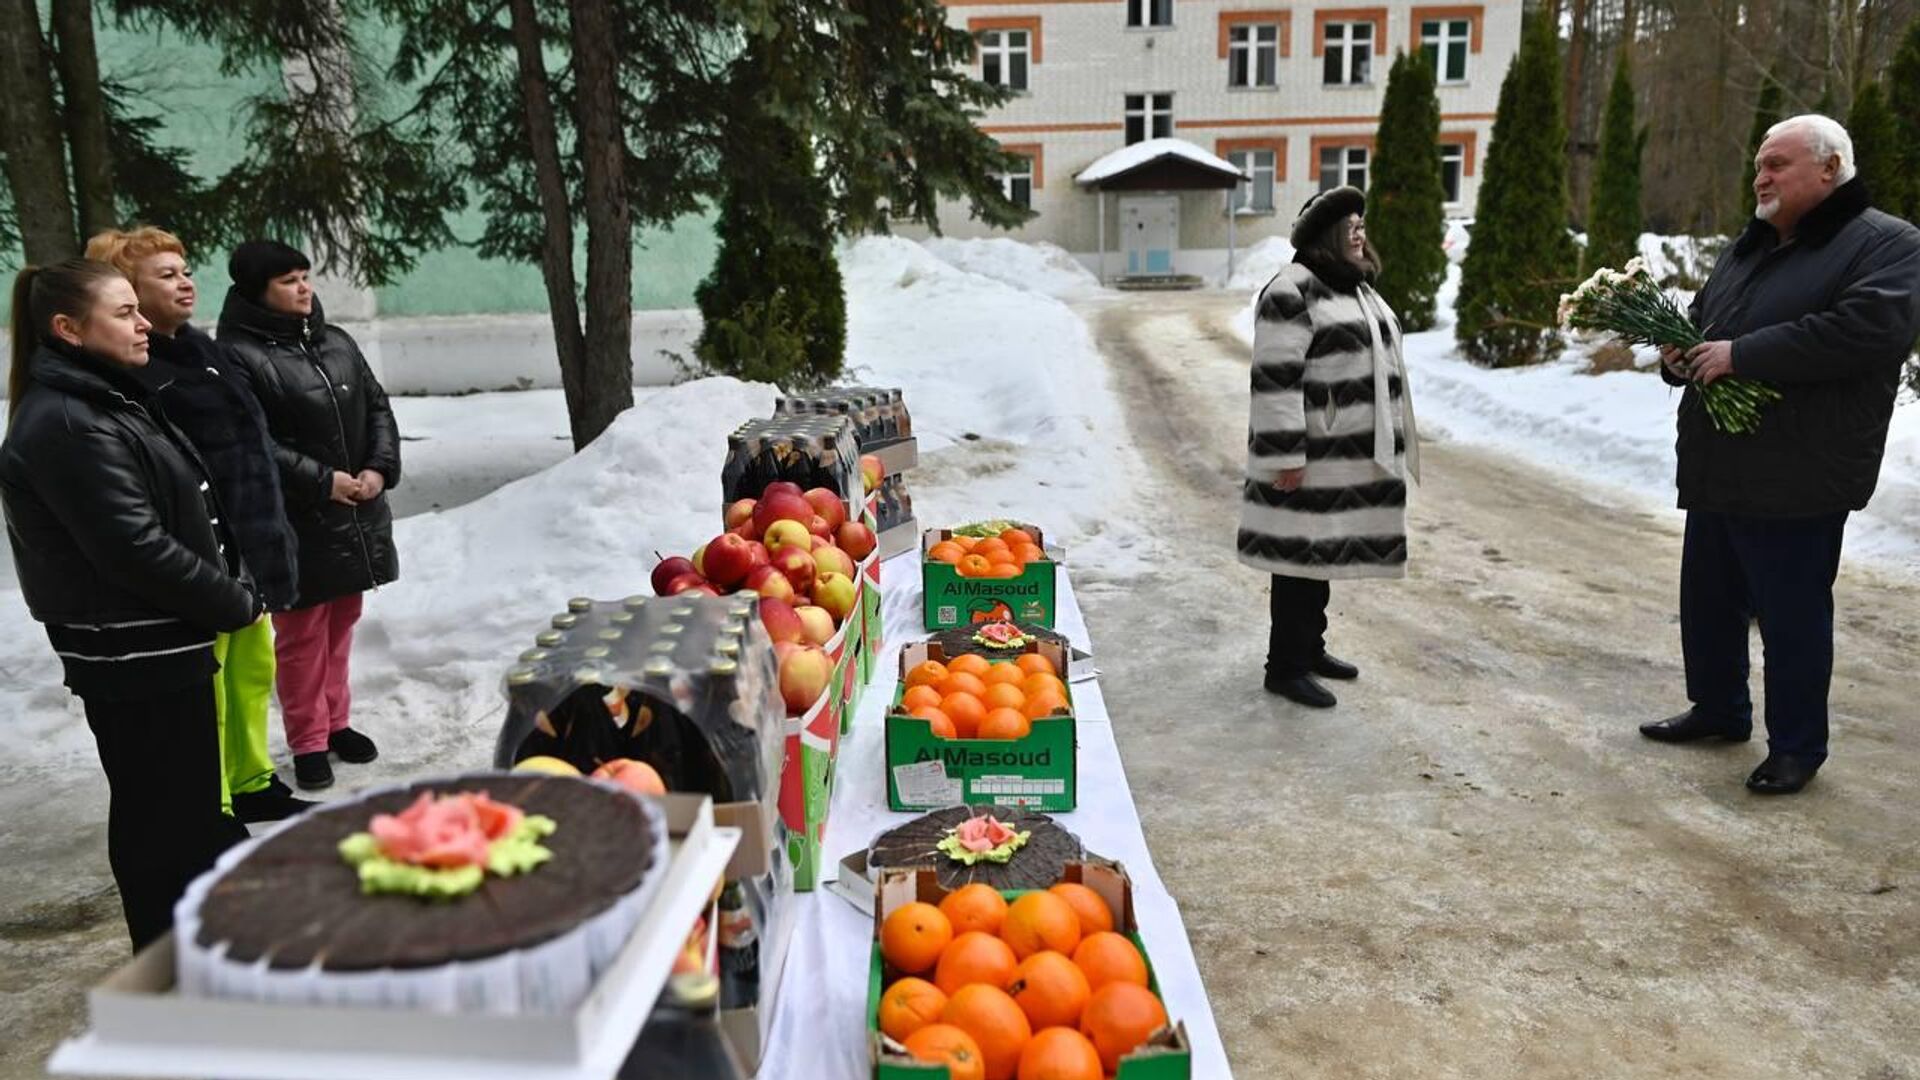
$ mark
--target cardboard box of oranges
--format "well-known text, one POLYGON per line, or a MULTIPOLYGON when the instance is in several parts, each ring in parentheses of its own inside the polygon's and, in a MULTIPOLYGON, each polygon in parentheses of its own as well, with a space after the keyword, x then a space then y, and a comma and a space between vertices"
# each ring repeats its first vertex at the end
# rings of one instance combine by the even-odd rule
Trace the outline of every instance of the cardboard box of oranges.
POLYGON ((999 892, 978 883, 947 892, 931 869, 887 871, 877 884, 867 1017, 874 1080, 1007 1080, 1035 1074, 1079 1080, 1191 1080, 1191 1047, 1183 1024, 1169 1018, 1134 919, 1129 880, 1117 863, 1091 860, 1067 865, 1062 881, 1048 890, 999 892))
POLYGON ((1056 563, 1046 553, 1042 531, 1033 525, 1018 524, 990 536, 961 535, 979 530, 931 529, 922 534, 923 598, 924 626, 930 631, 983 622, 1017 621, 1053 628, 1056 609, 1056 563))
POLYGON ((1070 690, 1061 675, 1070 661, 1065 646, 1033 638, 998 660, 971 653, 948 659, 938 642, 916 642, 901 649, 901 677, 885 721, 885 758, 889 807, 895 811, 939 809, 959 804, 1021 806, 1044 811, 1070 811, 1077 805, 1077 744, 1070 690))

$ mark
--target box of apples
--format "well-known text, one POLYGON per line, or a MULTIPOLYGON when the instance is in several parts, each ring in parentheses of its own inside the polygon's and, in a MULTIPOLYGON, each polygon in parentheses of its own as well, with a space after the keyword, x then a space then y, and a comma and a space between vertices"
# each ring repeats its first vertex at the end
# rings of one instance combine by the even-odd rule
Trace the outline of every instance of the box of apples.
POLYGON ((898 811, 940 809, 958 804, 1018 806, 1047 811, 1070 811, 1077 805, 1077 746, 1071 694, 1062 676, 1069 658, 1064 644, 1026 636, 1009 624, 988 624, 977 633, 993 642, 994 658, 972 652, 949 657, 938 642, 916 642, 902 648, 900 682, 885 719, 885 760, 889 808, 898 811))

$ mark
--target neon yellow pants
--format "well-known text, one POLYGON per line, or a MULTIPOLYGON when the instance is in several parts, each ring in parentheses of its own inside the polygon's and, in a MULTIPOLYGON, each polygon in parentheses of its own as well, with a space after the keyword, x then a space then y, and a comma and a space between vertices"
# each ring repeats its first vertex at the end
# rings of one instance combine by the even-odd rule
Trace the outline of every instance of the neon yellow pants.
POLYGON ((215 656, 221 668, 214 676, 216 711, 222 760, 222 808, 230 814, 232 793, 249 793, 265 789, 275 773, 268 750, 268 715, 275 679, 275 658, 271 620, 264 616, 244 630, 216 635, 215 656))

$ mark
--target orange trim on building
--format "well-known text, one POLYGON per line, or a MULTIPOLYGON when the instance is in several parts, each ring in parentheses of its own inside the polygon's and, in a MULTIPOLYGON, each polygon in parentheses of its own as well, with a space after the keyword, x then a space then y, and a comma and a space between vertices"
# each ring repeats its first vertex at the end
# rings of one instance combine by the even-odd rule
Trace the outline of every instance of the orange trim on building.
POLYGON ((1462 132, 1443 132, 1439 140, 1443 145, 1450 144, 1461 145, 1464 149, 1462 175, 1468 177, 1475 176, 1477 149, 1477 131, 1464 131, 1462 132))
POLYGON ((1287 136, 1268 136, 1266 137, 1226 138, 1216 139, 1214 153, 1224 160, 1230 152, 1255 150, 1271 150, 1275 157, 1275 183, 1287 180, 1287 136))
POLYGON ((1342 135, 1315 136, 1311 138, 1308 165, 1316 182, 1320 172, 1321 151, 1326 148, 1364 146, 1368 152, 1368 169, 1371 176, 1375 146, 1375 136, 1371 134, 1342 135))
POLYGON ((1466 19, 1470 21, 1470 53, 1479 54, 1482 50, 1484 19, 1484 7, 1479 5, 1465 6, 1435 6, 1413 7, 1410 13, 1411 26, 1409 52, 1417 53, 1422 46, 1422 25, 1423 21, 1466 19))
POLYGON ((1370 22, 1374 24, 1374 43, 1376 55, 1383 55, 1386 49, 1388 8, 1383 7, 1345 8, 1319 9, 1314 12, 1313 39, 1312 55, 1317 58, 1323 56, 1325 51, 1325 27, 1330 22, 1370 22))
POLYGON ((1278 57, 1287 59, 1291 54, 1291 9, 1266 9, 1262 10, 1242 10, 1222 11, 1218 13, 1218 58, 1227 59, 1230 51, 1230 30, 1234 27, 1244 25, 1278 25, 1278 57))
POLYGON ((1032 188, 1037 191, 1044 188, 1044 145, 1040 143, 1002 143, 999 148, 1004 152, 1029 158, 1032 163, 1032 188))
POLYGON ((1040 133, 1086 133, 1112 131, 1124 131, 1124 122, 1102 122, 1098 123, 1015 124, 978 125, 978 130, 990 135, 1040 133))
POLYGON ((1026 30, 1030 36, 1030 61, 1037 64, 1043 61, 1041 18, 1037 15, 1023 16, 996 16, 969 18, 967 26, 969 33, 977 37, 982 32, 1000 30, 1026 30))

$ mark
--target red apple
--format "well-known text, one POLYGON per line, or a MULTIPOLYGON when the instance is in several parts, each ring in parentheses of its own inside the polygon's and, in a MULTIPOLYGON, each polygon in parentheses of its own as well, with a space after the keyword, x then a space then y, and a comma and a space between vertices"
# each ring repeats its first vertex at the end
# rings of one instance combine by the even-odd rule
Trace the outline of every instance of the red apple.
POLYGON ((668 595, 667 586, 675 578, 687 573, 697 573, 691 561, 682 557, 675 556, 662 559, 653 569, 651 575, 651 583, 656 595, 668 595))
POLYGON ((722 595, 719 590, 715 589, 711 583, 702 582, 684 590, 684 594, 711 596, 716 597, 722 595))
POLYGON ((806 642, 806 627, 794 607, 783 599, 762 597, 759 602, 759 615, 771 639, 776 642, 787 641, 798 644, 806 642))
POLYGON ((704 549, 703 567, 706 577, 719 589, 730 590, 738 586, 753 567, 750 541, 731 533, 726 533, 709 542, 704 549))
POLYGON ((754 568, 750 571, 743 584, 744 589, 755 593, 763 598, 773 598, 792 603, 795 597, 795 590, 787 577, 775 567, 768 565, 754 568))
POLYGON ((848 553, 835 546, 829 545, 815 550, 812 554, 816 563, 816 586, 822 576, 829 573, 836 573, 853 580, 857 572, 855 562, 848 553))
POLYGON ((770 565, 771 554, 768 548, 758 540, 749 540, 749 553, 754 568, 770 565))
POLYGON ((781 520, 773 523, 766 531, 763 541, 770 555, 775 555, 785 547, 797 547, 803 551, 810 551, 812 547, 813 534, 809 532, 805 524, 794 520, 781 520))
POLYGON ((770 483, 763 489, 762 499, 777 493, 785 493, 797 496, 803 496, 803 491, 798 484, 787 481, 775 481, 770 483))
POLYGON ((813 705, 827 689, 833 673, 833 664, 824 652, 817 648, 804 647, 795 649, 779 662, 779 684, 789 715, 799 715, 813 705))
POLYGON ((820 575, 814 586, 814 598, 817 605, 825 609, 833 618, 836 624, 843 624, 852 613, 857 600, 857 591, 854 583, 849 577, 836 573, 820 575))
POLYGON ((803 626, 806 642, 818 646, 825 646, 833 638, 836 628, 832 616, 823 608, 813 605, 805 605, 794 609, 803 626))
POLYGON ((727 528, 732 530, 751 521, 757 501, 753 499, 747 498, 737 500, 727 506, 724 512, 724 521, 727 528))
POLYGON ((870 494, 877 489, 885 478, 885 471, 878 457, 874 455, 863 455, 859 460, 865 493, 870 494))
POLYGON ((862 522, 850 521, 841 525, 836 531, 836 544, 857 562, 864 562, 877 546, 877 538, 871 529, 862 522))
POLYGON ((816 574, 816 564, 812 555, 807 551, 797 547, 785 547, 773 552, 771 565, 785 575, 796 592, 810 591, 813 587, 816 574))
POLYGON ((707 546, 703 544, 693 552, 690 559, 694 572, 704 577, 706 573, 703 560, 706 547, 707 546))
POLYGON ((697 572, 690 571, 675 577, 668 585, 663 595, 671 596, 680 594, 701 587, 711 588, 706 578, 697 572))
POLYGON ((832 526, 828 519, 818 514, 813 514, 807 520, 806 525, 809 531, 816 536, 825 537, 830 537, 833 531, 832 526))
POLYGON ((835 529, 847 520, 847 503, 839 494, 825 487, 815 487, 806 491, 803 497, 813 507, 814 511, 829 522, 830 528, 835 529))
POLYGON ((784 641, 777 641, 772 644, 772 648, 778 662, 784 661, 787 656, 801 648, 806 647, 804 644, 784 641))
POLYGON ((616 758, 603 764, 592 772, 593 778, 610 780, 624 787, 642 794, 661 796, 667 794, 667 788, 657 771, 650 764, 627 758, 616 758))
POLYGON ((757 502, 751 521, 764 535, 774 522, 781 520, 792 520, 804 523, 814 515, 813 508, 800 495, 777 492, 767 496, 757 502))

